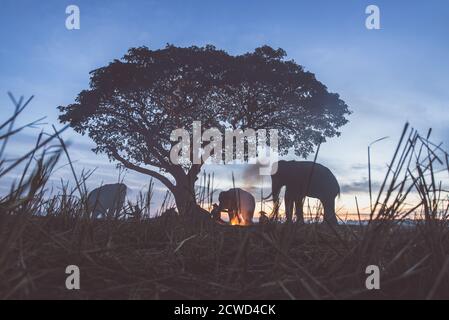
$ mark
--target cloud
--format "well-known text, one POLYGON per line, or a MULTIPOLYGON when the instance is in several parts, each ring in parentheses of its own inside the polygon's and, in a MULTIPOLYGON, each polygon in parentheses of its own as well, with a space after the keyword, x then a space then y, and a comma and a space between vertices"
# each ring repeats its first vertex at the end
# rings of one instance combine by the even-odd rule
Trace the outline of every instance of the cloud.
MULTIPOLYGON (((351 182, 344 184, 340 185, 341 193, 360 193, 369 192, 369 187, 368 180, 366 179, 362 179, 364 180, 351 182)), ((380 183, 376 181, 372 181, 371 185, 373 190, 378 190, 376 189, 380 188, 380 183)))

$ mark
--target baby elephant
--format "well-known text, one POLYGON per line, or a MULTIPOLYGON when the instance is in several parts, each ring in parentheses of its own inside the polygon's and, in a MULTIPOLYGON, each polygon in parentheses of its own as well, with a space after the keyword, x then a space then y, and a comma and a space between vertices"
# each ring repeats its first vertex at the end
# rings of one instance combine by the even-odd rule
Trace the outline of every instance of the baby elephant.
POLYGON ((231 224, 237 219, 239 225, 247 225, 252 224, 252 219, 254 214, 255 206, 255 199, 250 193, 239 188, 235 188, 224 191, 219 194, 219 208, 220 212, 227 210, 231 224))

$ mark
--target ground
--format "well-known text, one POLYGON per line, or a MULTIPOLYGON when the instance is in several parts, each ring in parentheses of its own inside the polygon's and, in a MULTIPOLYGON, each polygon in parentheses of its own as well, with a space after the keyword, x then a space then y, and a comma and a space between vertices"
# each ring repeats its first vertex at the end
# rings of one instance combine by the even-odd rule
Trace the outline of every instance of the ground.
POLYGON ((377 221, 369 226, 339 226, 335 228, 320 224, 290 225, 275 223, 247 227, 219 225, 205 215, 190 217, 169 216, 140 221, 122 220, 98 220, 64 215, 40 217, 24 214, 1 215, 0 220, 0 298, 89 299, 349 299, 372 298, 449 298, 449 279, 443 268, 447 265, 448 240, 446 227, 437 222, 419 224, 415 227, 402 227, 391 221, 377 221), (67 264, 80 267, 80 290, 67 290, 65 286, 67 264), (367 290, 365 268, 372 264, 380 267, 380 290, 367 290))

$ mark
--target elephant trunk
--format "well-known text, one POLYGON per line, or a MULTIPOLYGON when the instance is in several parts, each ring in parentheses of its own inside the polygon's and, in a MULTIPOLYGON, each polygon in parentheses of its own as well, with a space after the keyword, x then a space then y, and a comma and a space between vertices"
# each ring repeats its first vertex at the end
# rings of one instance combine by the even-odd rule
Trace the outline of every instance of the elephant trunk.
POLYGON ((279 197, 280 190, 282 186, 280 185, 278 176, 276 174, 271 176, 271 193, 265 197, 261 198, 264 200, 269 200, 272 196, 274 202, 275 198, 278 199, 279 197))

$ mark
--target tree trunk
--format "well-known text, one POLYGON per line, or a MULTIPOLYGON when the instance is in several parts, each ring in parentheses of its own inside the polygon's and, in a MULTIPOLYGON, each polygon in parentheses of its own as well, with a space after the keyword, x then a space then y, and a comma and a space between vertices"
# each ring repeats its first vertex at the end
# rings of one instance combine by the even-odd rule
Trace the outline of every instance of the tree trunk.
POLYGON ((194 181, 189 181, 186 176, 184 177, 176 177, 176 185, 173 192, 178 212, 182 215, 190 214, 194 212, 197 207, 195 193, 194 185, 194 181))

